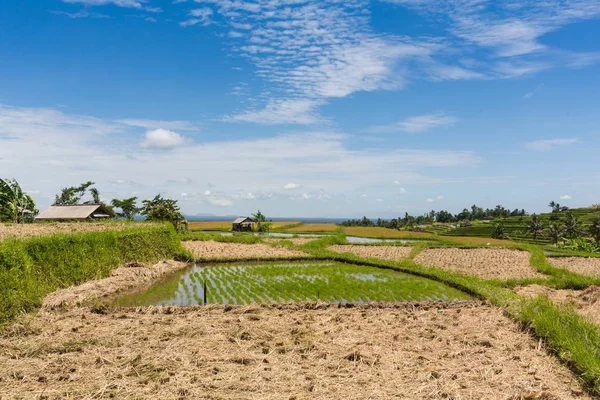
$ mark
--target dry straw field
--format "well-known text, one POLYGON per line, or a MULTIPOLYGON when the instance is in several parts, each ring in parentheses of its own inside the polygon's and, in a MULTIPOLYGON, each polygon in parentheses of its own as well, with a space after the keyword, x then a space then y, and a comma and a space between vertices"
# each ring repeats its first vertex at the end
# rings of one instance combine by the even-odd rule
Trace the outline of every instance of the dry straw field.
MULTIPOLYGON (((232 221, 193 221, 188 223, 188 229, 195 231, 205 231, 203 230, 211 231, 209 230, 226 231, 231 230, 232 226, 232 221)), ((290 221, 277 221, 272 223, 272 228, 277 229, 286 226, 298 224, 300 222, 290 221)))
POLYGON ((14 325, 0 335, 0 391, 4 398, 102 398, 137 399, 141 398, 172 399, 389 399, 588 399, 572 373, 545 352, 545 348, 503 315, 502 310, 477 303, 450 304, 405 303, 356 306, 350 309, 318 304, 226 307, 110 309, 98 314, 86 309, 76 309, 60 314, 43 312, 21 325, 14 325))
POLYGON ((185 241, 182 245, 193 254, 196 259, 225 259, 229 260, 238 259, 265 258, 284 258, 309 257, 310 255, 303 252, 282 247, 275 247, 264 244, 250 244, 232 243, 209 241, 185 241))
POLYGON ((371 258, 369 257, 399 261, 405 259, 412 250, 412 247, 404 246, 372 246, 350 245, 337 245, 328 247, 328 250, 340 253, 351 253, 360 257, 371 258))
POLYGON ((45 236, 55 234, 69 234, 85 232, 94 232, 119 231, 136 227, 140 228, 145 227, 152 226, 152 223, 137 222, 133 223, 124 222, 124 223, 113 222, 107 223, 86 223, 76 222, 74 223, 50 223, 20 224, 16 225, 12 224, 0 224, 0 240, 4 240, 10 238, 21 238, 41 236, 45 236))
POLYGON ((337 228, 337 225, 332 223, 316 223, 314 224, 303 224, 299 226, 293 227, 285 230, 285 232, 295 233, 304 232, 316 232, 314 233, 323 232, 335 232, 337 228))
POLYGON ((418 254, 414 259, 416 263, 424 265, 452 271, 485 279, 511 279, 534 278, 544 278, 545 276, 534 269, 530 264, 530 252, 498 248, 459 249, 455 248, 440 248, 438 249, 427 249, 418 254))
POLYGON ((595 277, 600 277, 600 258, 571 257, 551 257, 547 259, 552 265, 559 268, 563 268, 575 273, 595 277))

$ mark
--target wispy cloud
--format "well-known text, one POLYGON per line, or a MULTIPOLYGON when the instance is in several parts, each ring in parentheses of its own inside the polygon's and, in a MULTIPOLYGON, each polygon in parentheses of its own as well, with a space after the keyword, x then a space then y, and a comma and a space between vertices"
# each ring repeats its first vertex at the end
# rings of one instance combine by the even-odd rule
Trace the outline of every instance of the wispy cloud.
POLYGON ((261 94, 250 109, 231 116, 227 120, 271 124, 287 123, 310 124, 321 121, 316 108, 327 103, 327 99, 344 97, 359 91, 369 91, 401 88, 406 81, 401 66, 415 60, 427 62, 435 46, 428 41, 416 42, 408 38, 375 34, 369 26, 369 2, 362 0, 325 0, 317 2, 278 0, 258 0, 252 3, 226 0, 197 0, 197 2, 210 5, 231 29, 229 36, 235 42, 231 50, 253 63, 256 75, 270 84, 269 91, 261 94))
POLYGON ((566 146, 572 144, 579 143, 579 138, 557 138, 555 139, 551 139, 539 140, 531 142, 525 144, 525 147, 537 151, 547 151, 551 150, 556 147, 566 146))
POLYGON ((213 14, 213 10, 205 7, 206 8, 194 9, 189 11, 188 14, 191 18, 181 22, 180 25, 186 27, 196 25, 207 26, 212 24, 213 22, 211 18, 213 14))
POLYGON ((142 8, 144 3, 146 3, 146 0, 61 0, 65 3, 71 3, 82 4, 86 6, 93 6, 114 5, 119 7, 138 8, 142 8))
POLYGON ((560 199, 563 200, 571 200, 572 198, 573 197, 567 194, 564 195, 560 196, 560 199))
POLYGON ((91 12, 87 10, 81 10, 81 11, 73 13, 61 11, 49 11, 53 14, 59 15, 63 15, 73 19, 85 18, 108 19, 112 19, 113 17, 103 14, 99 13, 91 12))
POLYGON ((125 119, 116 121, 121 124, 133 127, 138 127, 148 129, 157 129, 159 128, 171 130, 198 131, 200 127, 188 121, 169 121, 159 120, 137 119, 125 119))
POLYGON ((411 117, 399 122, 390 125, 378 126, 370 128, 368 132, 375 133, 391 133, 395 132, 418 133, 423 133, 435 128, 449 126, 457 122, 457 118, 440 113, 433 114, 430 114, 411 117))

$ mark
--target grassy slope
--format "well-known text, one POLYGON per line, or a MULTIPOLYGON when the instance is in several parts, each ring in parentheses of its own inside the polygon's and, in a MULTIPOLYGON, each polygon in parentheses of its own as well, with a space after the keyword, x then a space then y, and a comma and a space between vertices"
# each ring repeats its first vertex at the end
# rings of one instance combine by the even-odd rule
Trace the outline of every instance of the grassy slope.
MULTIPOLYGON (((522 241, 533 242, 533 238, 526 234, 526 225, 527 217, 510 217, 503 220, 506 235, 512 239, 522 241)), ((493 222, 485 222, 475 221, 471 227, 460 227, 442 233, 442 235, 461 236, 466 236, 491 237, 493 226, 493 222)), ((595 214, 600 212, 599 210, 590 208, 579 208, 568 210, 585 226, 591 222, 595 214)), ((556 214, 548 213, 539 214, 543 220, 550 220, 551 217, 558 217, 558 222, 565 218, 566 212, 561 212, 556 214)), ((550 243, 549 238, 542 232, 538 237, 537 243, 550 243)))
POLYGON ((94 232, 69 235, 56 235, 26 239, 16 239, 0 242, 0 323, 12 319, 17 313, 29 311, 40 305, 44 296, 57 289, 81 283, 85 281, 109 276, 113 268, 130 261, 137 261, 151 263, 161 259, 186 257, 187 253, 182 249, 179 239, 172 226, 158 226, 150 228, 135 228, 123 231, 94 232))

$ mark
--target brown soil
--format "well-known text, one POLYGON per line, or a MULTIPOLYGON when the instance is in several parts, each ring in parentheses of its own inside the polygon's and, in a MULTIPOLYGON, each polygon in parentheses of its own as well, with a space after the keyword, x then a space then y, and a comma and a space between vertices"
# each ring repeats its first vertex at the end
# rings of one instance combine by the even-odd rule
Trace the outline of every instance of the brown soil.
POLYGON ((596 277, 600 276, 600 258, 572 257, 548 257, 547 259, 550 264, 556 267, 565 269, 578 274, 596 277))
POLYGON ((140 263, 131 263, 119 268, 115 269, 110 277, 104 279, 87 282, 81 285, 60 290, 50 294, 44 300, 42 308, 45 309, 70 308, 84 304, 88 304, 97 299, 104 299, 116 293, 144 286, 152 283, 163 276, 178 270, 188 267, 186 263, 171 261, 163 261, 150 267, 140 263))
POLYGON ((284 241, 291 241, 293 244, 298 246, 303 245, 309 242, 316 240, 318 238, 267 238, 262 240, 266 241, 264 242, 274 243, 278 243, 284 241))
POLYGON ((117 231, 139 227, 147 227, 153 225, 149 223, 105 223, 83 222, 78 222, 74 223, 45 223, 23 224, 13 225, 15 224, 0 224, 0 241, 12 237, 16 237, 20 238, 27 237, 44 236, 54 234, 68 234, 86 232, 113 231, 117 231))
POLYGON ((340 308, 323 304, 224 307, 109 309, 102 314, 79 308, 60 314, 45 312, 5 328, 0 334, 0 392, 3 398, 61 398, 252 399, 542 399, 587 399, 572 373, 545 352, 544 348, 497 309, 477 303, 449 304, 417 304, 405 303, 340 308))
POLYGON ((577 313, 595 323, 600 325, 600 287, 596 286, 591 286, 582 291, 570 290, 560 290, 538 285, 529 285, 524 287, 519 287, 515 289, 516 293, 522 296, 529 297, 536 297, 542 295, 547 297, 555 303, 573 308, 577 313))
POLYGON ((419 264, 440 268, 474 276, 485 279, 511 279, 534 278, 542 278, 546 276, 536 271, 529 263, 530 253, 522 251, 497 248, 461 249, 451 248, 440 248, 438 249, 426 249, 415 257, 414 261, 419 264))
POLYGON ((386 259, 391 260, 402 260, 407 257, 412 250, 412 247, 400 246, 377 246, 345 245, 337 245, 328 247, 328 250, 340 253, 351 253, 361 257, 386 259))
POLYGON ((185 248, 193 253, 194 257, 201 259, 225 259, 229 260, 238 259, 265 258, 280 258, 303 257, 309 257, 309 254, 299 251, 292 250, 282 247, 275 247, 263 244, 247 244, 209 241, 186 241, 181 243, 185 248))

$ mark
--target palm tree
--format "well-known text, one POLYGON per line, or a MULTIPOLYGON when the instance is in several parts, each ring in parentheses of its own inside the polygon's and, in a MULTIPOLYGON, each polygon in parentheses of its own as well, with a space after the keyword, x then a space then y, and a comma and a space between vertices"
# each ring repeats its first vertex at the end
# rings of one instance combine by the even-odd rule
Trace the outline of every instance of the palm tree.
POLYGON ((557 245, 564 237, 564 230, 562 226, 558 223, 555 222, 548 225, 546 229, 548 235, 551 239, 554 244, 557 245))
POLYGON ((550 207, 554 213, 556 203, 553 201, 552 201, 548 204, 548 207, 550 207))
POLYGON ((567 212, 565 217, 564 224, 564 228, 566 237, 570 238, 574 238, 580 235, 580 226, 579 222, 575 216, 571 212, 567 212))
POLYGON ((94 188, 90 188, 92 189, 89 189, 91 196, 92 194, 94 204, 101 204, 100 196, 99 193, 98 189, 94 188))
POLYGON ((534 241, 537 241, 537 236, 539 232, 543 229, 543 224, 538 215, 536 214, 532 214, 528 220, 527 223, 527 233, 531 233, 534 239, 534 241))
POLYGON ((492 238, 497 239, 503 239, 505 235, 505 229, 504 224, 502 222, 494 224, 492 234, 492 238))
POLYGON ((589 229, 590 234, 591 234, 596 242, 596 244, 600 246, 600 214, 596 214, 594 219, 593 219, 589 229))
POLYGON ((35 200, 27 193, 23 192, 19 184, 16 180, 2 179, 0 177, 0 220, 7 220, 14 223, 24 223, 28 216, 33 216, 39 212, 35 207, 35 200))

